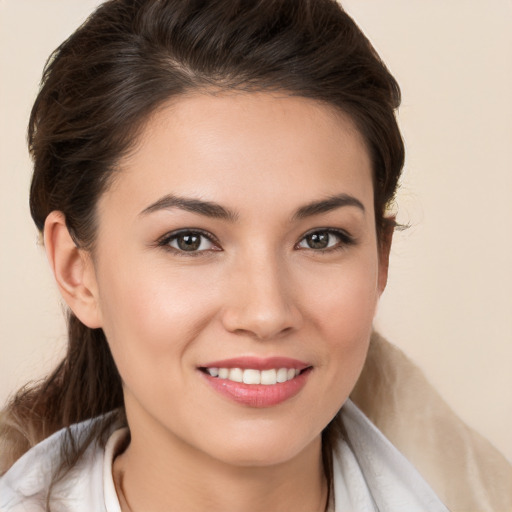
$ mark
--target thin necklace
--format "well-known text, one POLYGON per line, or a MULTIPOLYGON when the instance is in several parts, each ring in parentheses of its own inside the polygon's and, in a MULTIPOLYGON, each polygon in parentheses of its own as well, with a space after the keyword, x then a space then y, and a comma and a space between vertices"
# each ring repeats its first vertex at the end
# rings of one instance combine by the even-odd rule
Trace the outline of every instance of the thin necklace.
MULTIPOLYGON (((121 512, 134 512, 130 506, 127 499, 124 491, 123 480, 124 472, 118 468, 114 468, 115 460, 114 461, 112 469, 113 479, 114 485, 118 499, 121 512)), ((333 496, 329 496, 330 492, 329 494, 324 487, 320 501, 324 505, 319 510, 322 512, 326 511, 329 512, 334 512, 333 501, 333 496), (329 503, 326 501, 329 500, 329 503)))

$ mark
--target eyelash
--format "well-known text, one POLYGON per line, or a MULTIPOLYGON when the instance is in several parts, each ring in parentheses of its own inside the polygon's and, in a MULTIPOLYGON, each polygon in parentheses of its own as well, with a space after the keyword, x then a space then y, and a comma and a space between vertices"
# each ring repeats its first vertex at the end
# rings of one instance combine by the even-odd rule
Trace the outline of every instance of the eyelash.
POLYGON ((221 252, 220 245, 215 237, 211 233, 198 229, 183 229, 181 230, 172 232, 165 235, 158 240, 157 245, 172 253, 182 256, 190 256, 195 257, 204 255, 212 250, 221 252), (213 249, 197 251, 187 251, 178 249, 171 246, 170 243, 175 240, 184 235, 198 236, 206 239, 213 245, 219 248, 213 249))
MULTIPOLYGON (((211 233, 198 229, 184 229, 172 232, 165 235, 158 240, 156 245, 163 248, 168 251, 181 256, 193 256, 191 257, 203 256, 211 251, 222 251, 219 242, 211 233), (184 235, 197 236, 204 238, 210 242, 216 248, 212 249, 187 251, 170 246, 171 242, 184 235)), ((345 249, 350 246, 355 245, 356 240, 344 230, 331 228, 316 228, 304 234, 299 241, 295 244, 294 248, 308 250, 318 254, 324 254, 345 249), (306 238, 316 234, 325 234, 336 236, 340 241, 333 246, 322 249, 315 249, 310 247, 300 248, 299 244, 303 242, 306 238)))
POLYGON ((335 251, 346 250, 350 246, 355 245, 356 241, 352 236, 345 231, 340 229, 330 228, 316 228, 304 234, 300 240, 295 246, 296 247, 306 239, 306 238, 315 234, 327 234, 330 236, 335 235, 340 241, 333 246, 322 249, 304 248, 304 249, 312 251, 317 254, 327 254, 335 251))

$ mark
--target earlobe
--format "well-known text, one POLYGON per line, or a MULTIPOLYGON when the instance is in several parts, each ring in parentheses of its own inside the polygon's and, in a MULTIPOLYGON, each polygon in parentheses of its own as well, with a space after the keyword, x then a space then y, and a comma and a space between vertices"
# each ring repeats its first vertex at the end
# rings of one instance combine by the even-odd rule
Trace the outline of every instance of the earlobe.
POLYGON ((81 322, 91 328, 101 327, 101 318, 99 306, 95 274, 90 255, 86 250, 78 248, 68 230, 64 213, 57 211, 53 211, 48 216, 45 222, 44 233, 44 243, 47 256, 60 292, 66 303, 81 322))
POLYGON ((379 268, 378 285, 379 293, 382 294, 387 284, 389 267, 389 259, 393 236, 396 223, 394 217, 386 218, 380 237, 378 249, 379 249, 379 268))

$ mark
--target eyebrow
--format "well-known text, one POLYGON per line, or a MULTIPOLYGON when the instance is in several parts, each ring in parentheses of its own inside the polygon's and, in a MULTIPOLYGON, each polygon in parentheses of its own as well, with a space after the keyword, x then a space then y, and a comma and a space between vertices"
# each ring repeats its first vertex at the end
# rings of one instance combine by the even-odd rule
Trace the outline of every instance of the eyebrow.
POLYGON ((360 209, 364 214, 365 208, 361 201, 350 195, 344 193, 329 197, 323 200, 312 202, 298 209, 292 218, 295 220, 300 220, 312 216, 328 212, 338 208, 350 206, 360 209))
MULTIPOLYGON (((213 202, 198 199, 182 197, 170 194, 161 198, 143 210, 139 215, 146 215, 161 210, 176 208, 208 217, 234 222, 238 220, 238 213, 213 202)), ((365 208, 361 201, 354 197, 344 193, 329 197, 323 200, 314 201, 303 206, 296 210, 291 219, 298 220, 334 210, 338 208, 350 206, 358 208, 365 213, 365 208)))
POLYGON ((161 210, 176 208, 209 217, 219 219, 235 222, 238 218, 238 214, 235 212, 215 203, 198 199, 175 196, 175 195, 170 194, 163 197, 143 210, 140 215, 146 215, 161 210))

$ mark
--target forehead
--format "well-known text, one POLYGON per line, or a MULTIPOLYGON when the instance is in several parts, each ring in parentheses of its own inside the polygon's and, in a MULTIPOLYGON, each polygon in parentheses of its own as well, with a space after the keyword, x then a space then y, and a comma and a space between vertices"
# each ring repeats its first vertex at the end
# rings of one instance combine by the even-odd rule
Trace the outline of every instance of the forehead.
POLYGON ((362 137, 348 116, 322 103, 305 98, 266 93, 220 93, 216 94, 194 94, 180 97, 166 104, 151 116, 144 128, 134 151, 119 163, 119 172, 113 185, 105 195, 105 200, 116 193, 123 200, 129 197, 132 208, 141 210, 160 196, 167 193, 210 199, 237 207, 248 206, 248 199, 259 199, 259 208, 279 203, 283 208, 338 193, 349 193, 358 196, 361 201, 372 203, 373 193, 370 158, 362 137))

